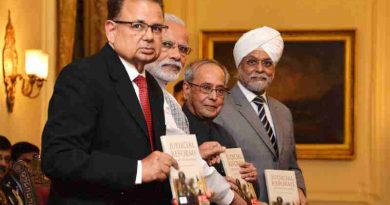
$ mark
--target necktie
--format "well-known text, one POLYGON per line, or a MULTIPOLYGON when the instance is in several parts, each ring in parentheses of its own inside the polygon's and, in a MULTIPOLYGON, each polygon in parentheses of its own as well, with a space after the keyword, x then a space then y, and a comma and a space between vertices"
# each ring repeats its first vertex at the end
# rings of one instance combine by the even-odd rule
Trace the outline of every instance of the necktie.
POLYGON ((139 98, 140 102, 144 115, 147 126, 148 133, 150 141, 152 152, 154 149, 153 134, 152 115, 150 107, 149 98, 148 94, 147 83, 145 77, 138 75, 134 80, 139 89, 139 98))
POLYGON ((171 113, 172 116, 178 128, 182 130, 187 134, 189 134, 189 123, 187 118, 181 108, 173 97, 165 90, 163 91, 164 97, 164 98, 170 109, 171 113))
POLYGON ((270 139, 272 145, 277 155, 278 155, 278 146, 277 144, 275 135, 266 116, 264 106, 265 102, 266 103, 264 98, 261 96, 254 98, 253 101, 258 107, 258 109, 259 117, 270 139))

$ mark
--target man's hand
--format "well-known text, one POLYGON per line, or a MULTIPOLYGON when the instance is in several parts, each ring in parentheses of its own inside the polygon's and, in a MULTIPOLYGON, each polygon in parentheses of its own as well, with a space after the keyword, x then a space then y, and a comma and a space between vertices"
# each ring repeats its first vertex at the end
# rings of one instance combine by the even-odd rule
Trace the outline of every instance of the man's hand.
POLYGON ((158 180, 159 181, 164 181, 169 175, 171 165, 172 166, 177 169, 178 169, 178 164, 176 160, 174 158, 167 154, 159 151, 155 151, 142 160, 142 183, 146 183, 158 180))
POLYGON ((253 163, 244 162, 244 163, 239 164, 240 168, 240 172, 241 176, 245 181, 250 182, 256 182, 257 180, 257 175, 258 175, 256 167, 253 164, 253 163))
POLYGON ((234 192, 234 197, 231 203, 229 204, 232 205, 247 205, 246 201, 235 191, 234 192))
POLYGON ((227 176, 225 176, 226 181, 230 184, 230 189, 236 192, 239 192, 239 189, 236 183, 236 180, 234 178, 227 176))
POLYGON ((307 203, 307 201, 306 196, 305 196, 303 191, 301 190, 303 189, 298 188, 299 195, 300 205, 306 205, 307 203))
POLYGON ((218 142, 214 141, 208 141, 210 142, 206 142, 202 143, 199 147, 199 151, 202 158, 203 159, 208 162, 209 165, 212 165, 220 162, 220 159, 219 154, 225 151, 226 148, 220 145, 218 142))

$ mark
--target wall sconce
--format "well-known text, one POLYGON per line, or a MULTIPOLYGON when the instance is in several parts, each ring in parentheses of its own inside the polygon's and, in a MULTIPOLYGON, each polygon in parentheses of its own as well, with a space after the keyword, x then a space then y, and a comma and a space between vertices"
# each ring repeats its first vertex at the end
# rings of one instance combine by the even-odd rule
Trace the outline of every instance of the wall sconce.
POLYGON ((43 52, 39 50, 27 50, 25 56, 25 70, 27 77, 17 73, 18 61, 18 57, 15 46, 15 32, 11 23, 10 12, 9 10, 8 21, 6 28, 6 32, 2 58, 3 62, 3 75, 6 93, 7 95, 7 107, 9 112, 12 112, 15 101, 15 88, 17 79, 22 80, 22 85, 21 89, 24 96, 31 98, 35 98, 39 96, 40 90, 48 74, 48 55, 43 52))

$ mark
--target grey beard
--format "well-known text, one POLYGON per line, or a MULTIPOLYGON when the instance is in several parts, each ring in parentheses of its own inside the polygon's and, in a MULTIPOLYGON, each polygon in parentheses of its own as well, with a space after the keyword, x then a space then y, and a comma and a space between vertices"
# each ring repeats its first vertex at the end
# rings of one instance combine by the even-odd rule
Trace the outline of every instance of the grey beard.
POLYGON ((273 81, 273 77, 270 77, 263 73, 260 74, 256 73, 258 74, 253 74, 253 75, 248 77, 249 79, 255 75, 259 77, 263 77, 267 80, 263 81, 254 81, 248 80, 248 82, 245 82, 240 76, 240 82, 249 90, 257 94, 260 94, 264 92, 269 86, 272 82, 273 81))
MULTIPOLYGON (((176 80, 179 76, 180 72, 176 73, 170 72, 165 70, 162 66, 162 65, 167 64, 169 63, 164 62, 157 63, 159 64, 153 63, 147 64, 145 67, 146 70, 150 72, 153 76, 159 80, 164 82, 165 83, 171 82, 176 80)), ((180 65, 177 63, 170 62, 169 64, 171 64, 180 65)), ((180 66, 180 71, 181 69, 181 64, 180 66)))
POLYGON ((246 85, 247 88, 251 91, 255 93, 263 93, 267 87, 271 84, 272 80, 268 80, 266 81, 258 81, 254 82, 252 81, 247 84, 246 85))

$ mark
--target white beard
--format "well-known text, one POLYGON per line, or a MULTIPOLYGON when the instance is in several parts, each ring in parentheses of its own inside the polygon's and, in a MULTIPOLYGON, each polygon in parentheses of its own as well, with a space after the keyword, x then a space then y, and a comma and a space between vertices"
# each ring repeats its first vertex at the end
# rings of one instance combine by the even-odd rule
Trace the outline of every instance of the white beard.
POLYGON ((273 77, 270 77, 263 73, 253 73, 253 74, 249 76, 245 76, 248 78, 246 79, 245 79, 241 76, 246 74, 240 73, 240 70, 239 70, 240 80, 241 83, 249 90, 255 93, 263 93, 269 86, 272 82, 273 81, 273 77), (251 80, 251 77, 255 77, 253 76, 265 78, 265 80, 251 80))
POLYGON ((168 59, 157 63, 158 62, 155 62, 145 65, 145 69, 150 72, 153 76, 159 80, 164 82, 165 83, 171 82, 176 80, 179 76, 180 72, 182 68, 182 64, 179 62, 168 59), (173 66, 177 66, 179 68, 178 71, 172 71, 171 69, 167 68, 164 67, 169 65, 173 66))

